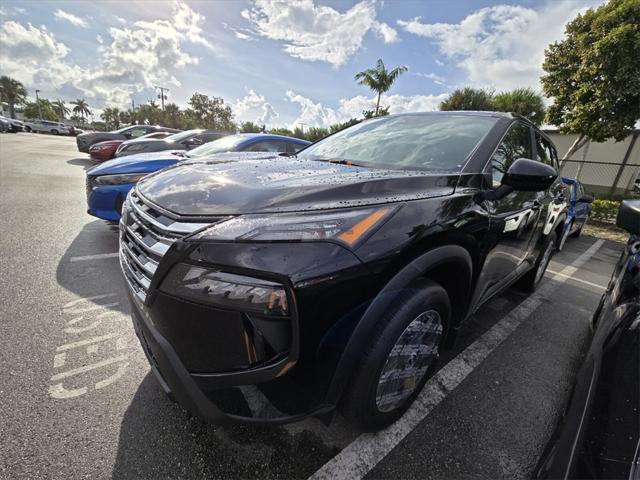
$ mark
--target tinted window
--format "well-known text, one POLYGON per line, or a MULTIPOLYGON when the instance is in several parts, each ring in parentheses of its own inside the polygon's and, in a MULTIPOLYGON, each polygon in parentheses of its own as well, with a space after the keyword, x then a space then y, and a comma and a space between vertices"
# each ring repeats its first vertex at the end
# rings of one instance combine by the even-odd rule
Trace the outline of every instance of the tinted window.
POLYGON ((220 138, 224 135, 218 133, 206 133, 202 135, 203 142, 207 143, 220 138))
POLYGON ((197 157, 211 155, 224 152, 235 151, 237 147, 248 139, 246 136, 240 135, 230 135, 205 144, 194 149, 189 152, 189 157, 197 157))
POLYGON ((512 126, 498 147, 492 158, 491 162, 493 183, 494 188, 500 184, 504 174, 515 160, 522 158, 531 158, 531 140, 529 127, 519 123, 512 126))
POLYGON ((413 170, 458 171, 463 167, 470 154, 495 124, 497 118, 452 114, 435 114, 431 115, 402 115, 377 118, 365 121, 340 131, 317 142, 300 153, 298 157, 313 160, 341 160, 350 161, 356 165, 383 168, 413 170))
POLYGON ((554 153, 553 153, 550 145, 540 134, 536 132, 535 139, 536 137, 536 159, 548 165, 555 167, 554 158, 554 153))
POLYGON ((306 146, 307 145, 291 142, 287 142, 287 152, 292 153, 298 152, 300 150, 306 146))
POLYGON ((243 149, 243 151, 250 152, 286 152, 286 142, 274 140, 270 141, 262 141, 256 142, 247 147, 243 149))
POLYGON ((135 138, 140 137, 144 135, 149 132, 144 128, 132 128, 128 133, 131 138, 135 138))
POLYGON ((166 138, 167 141, 180 142, 184 141, 197 136, 198 130, 187 130, 189 131, 185 131, 173 134, 167 137, 166 138))

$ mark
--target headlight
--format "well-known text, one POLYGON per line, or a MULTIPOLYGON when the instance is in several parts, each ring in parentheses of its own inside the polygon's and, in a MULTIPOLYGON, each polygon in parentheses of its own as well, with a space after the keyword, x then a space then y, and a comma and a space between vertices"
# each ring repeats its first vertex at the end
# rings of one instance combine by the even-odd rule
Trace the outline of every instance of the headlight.
POLYGON ((93 185, 99 186, 102 185, 115 185, 124 184, 135 183, 147 175, 147 173, 132 173, 134 174, 111 175, 96 176, 93 180, 93 185))
POLYGON ((162 283, 160 290, 166 293, 202 303, 213 304, 222 307, 254 312, 264 315, 289 316, 289 308, 285 286, 281 284, 251 277, 223 272, 185 264, 177 264, 162 283))
POLYGON ((320 213, 276 214, 264 215, 245 215, 233 218, 215 225, 193 236, 189 240, 276 241, 309 241, 329 239, 340 242, 352 247, 362 240, 386 219, 396 210, 395 206, 320 213))

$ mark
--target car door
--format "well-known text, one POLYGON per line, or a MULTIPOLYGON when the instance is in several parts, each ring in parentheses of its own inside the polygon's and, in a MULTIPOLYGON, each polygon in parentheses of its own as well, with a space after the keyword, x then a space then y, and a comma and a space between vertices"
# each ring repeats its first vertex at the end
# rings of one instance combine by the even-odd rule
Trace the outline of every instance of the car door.
MULTIPOLYGON (((528 268, 532 247, 532 239, 540 221, 541 211, 541 194, 537 192, 512 191, 502 198, 492 199, 492 195, 487 195, 490 199, 483 200, 482 205, 490 215, 490 232, 492 248, 487 252, 485 262, 481 272, 476 293, 476 305, 480 304, 501 289, 528 268)), ((511 126, 494 152, 487 166, 486 176, 491 184, 486 187, 486 191, 493 191, 500 186, 503 176, 514 161, 520 158, 533 158, 532 132, 529 126, 523 122, 518 121, 511 126)))

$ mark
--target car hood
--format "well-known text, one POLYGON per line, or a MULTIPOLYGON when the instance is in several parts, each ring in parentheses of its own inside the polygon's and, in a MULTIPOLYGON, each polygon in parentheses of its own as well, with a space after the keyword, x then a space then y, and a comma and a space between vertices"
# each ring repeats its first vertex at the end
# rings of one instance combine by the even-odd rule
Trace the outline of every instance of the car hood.
POLYGON ((196 215, 200 216, 230 214, 302 211, 352 207, 420 199, 452 194, 459 175, 439 172, 407 171, 367 168, 293 158, 266 156, 262 158, 248 160, 246 156, 230 155, 220 155, 203 160, 192 160, 162 171, 138 183, 138 192, 152 202, 179 215, 196 215))
POLYGON ((174 164, 185 158, 178 154, 182 151, 173 151, 166 151, 161 153, 155 152, 132 155, 107 161, 89 170, 88 174, 94 176, 118 174, 131 173, 150 173, 174 164))

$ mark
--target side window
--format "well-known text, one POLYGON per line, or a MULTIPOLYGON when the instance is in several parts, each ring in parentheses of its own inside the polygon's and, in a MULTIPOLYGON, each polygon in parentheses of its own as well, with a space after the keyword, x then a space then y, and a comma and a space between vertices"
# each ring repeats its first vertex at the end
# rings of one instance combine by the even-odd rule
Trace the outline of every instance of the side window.
POLYGON ((291 153, 295 153, 305 147, 305 145, 292 142, 287 142, 287 151, 291 153))
POLYGON ((136 138, 144 135, 149 132, 144 128, 135 128, 129 131, 130 138, 136 138))
POLYGON ((493 186, 496 187, 500 185, 504 174, 515 160, 522 158, 531 158, 531 140, 529 127, 523 124, 518 123, 510 129, 498 147, 491 160, 493 186))
POLYGON ((535 135, 536 143, 536 159, 550 166, 555 167, 555 163, 553 159, 554 156, 550 145, 537 131, 535 135))
POLYGON ((203 139, 203 142, 206 143, 210 142, 219 138, 221 138, 221 135, 216 133, 206 133, 202 135, 203 139))
POLYGON ((244 151, 253 152, 286 152, 286 142, 278 141, 261 141, 252 144, 248 147, 244 149, 244 151))

